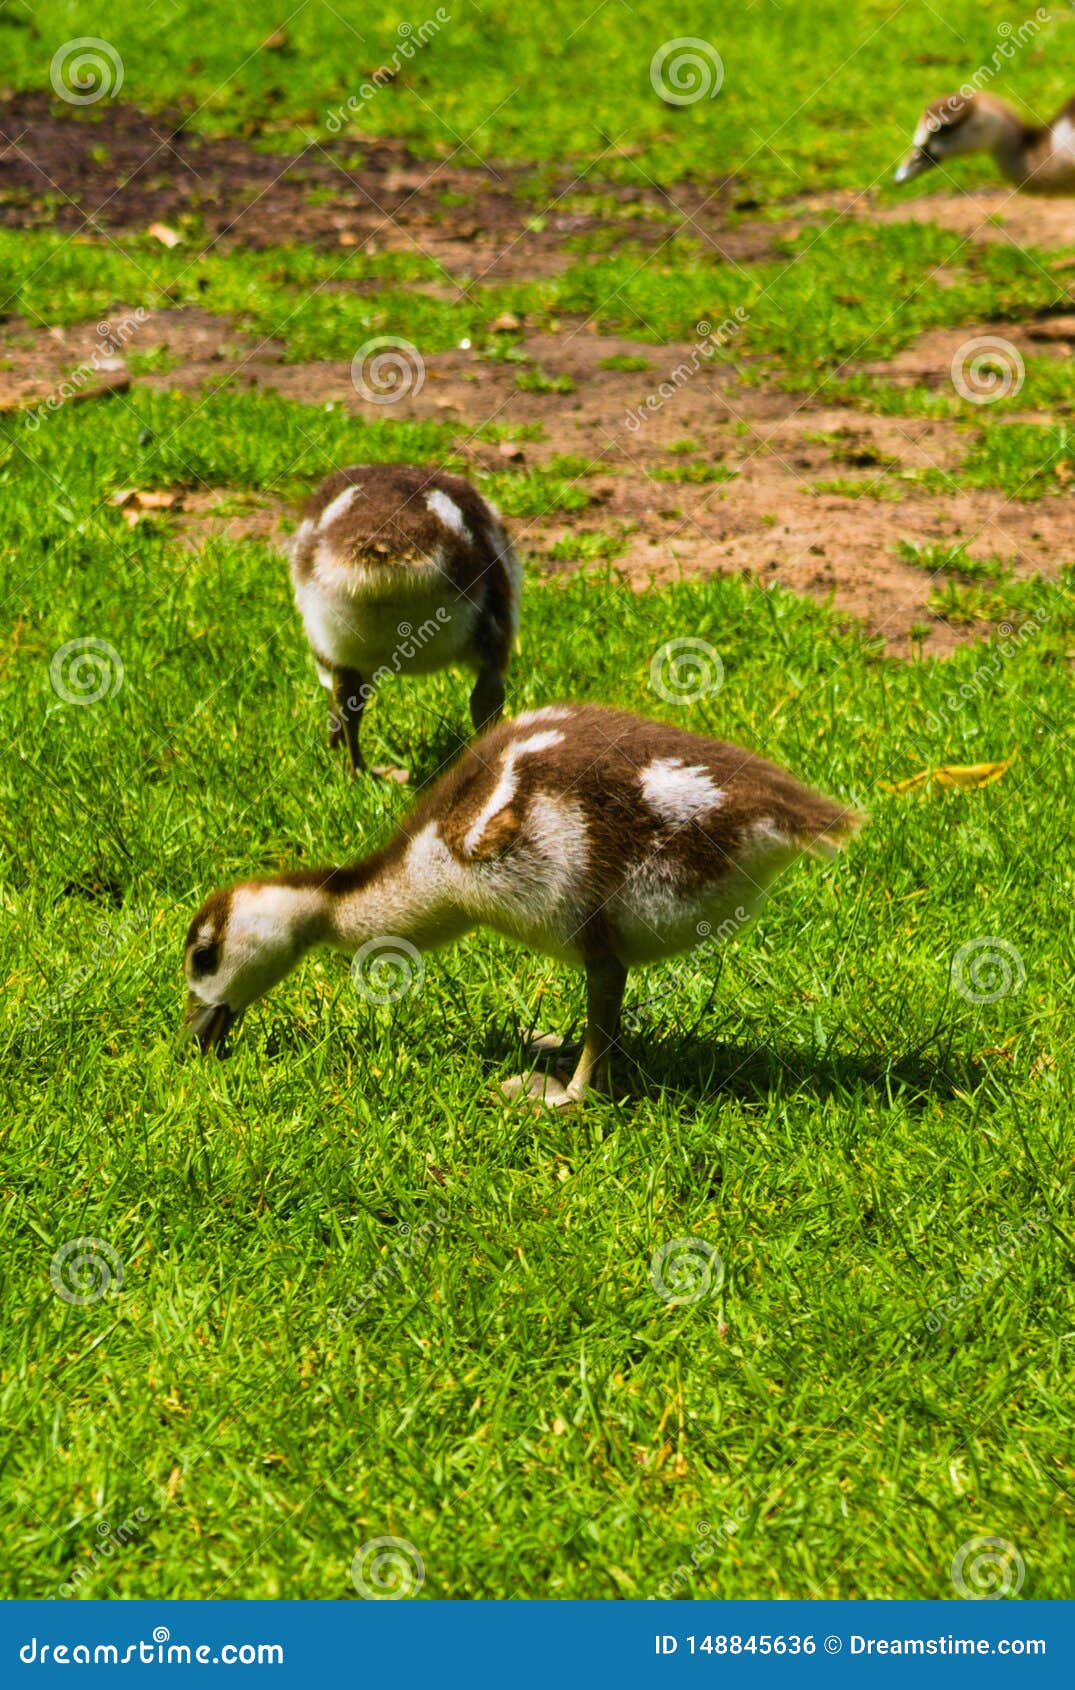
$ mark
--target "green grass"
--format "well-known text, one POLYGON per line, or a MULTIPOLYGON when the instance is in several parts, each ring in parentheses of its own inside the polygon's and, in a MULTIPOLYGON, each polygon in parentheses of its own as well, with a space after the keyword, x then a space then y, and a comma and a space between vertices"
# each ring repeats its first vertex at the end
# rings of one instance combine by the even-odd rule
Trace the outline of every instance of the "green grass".
MULTIPOLYGON (((1070 1588, 1069 1360, 1072 884, 1069 811, 1075 577, 1027 582, 953 544, 905 540, 900 554, 933 576, 933 608, 990 637, 945 659, 899 664, 818 605, 732 577, 638 593, 615 578, 630 527, 599 514, 581 453, 475 476, 511 522, 586 511, 549 550, 590 573, 528 582, 510 709, 566 697, 606 700, 752 745, 870 811, 870 826, 841 862, 789 872, 752 932, 632 979, 619 1076, 629 1100, 546 1121, 491 1102, 489 1084, 519 1067, 523 1030, 578 1025, 582 983, 568 971, 484 934, 429 960, 420 989, 383 1011, 361 1001, 340 959, 315 958, 247 1018, 223 1063, 175 1051, 186 923, 207 890, 240 876, 355 857, 385 837, 411 799, 395 787, 347 782, 323 743, 324 709, 278 556, 267 543, 213 538, 157 512, 130 529, 108 495, 123 487, 189 489, 219 516, 290 505, 344 461, 428 459, 462 470, 459 422, 414 423, 236 389, 224 359, 215 392, 134 391, 43 417, 0 416, 2 797, 4 1351, 0 1371, 4 1593, 132 1596, 350 1597, 354 1549, 389 1534, 420 1549, 428 1596, 660 1596, 700 1542, 714 1547, 681 1595, 952 1596, 952 1556, 975 1535, 1006 1537, 1026 1560, 1025 1597, 1064 1597, 1070 1588), (654 653, 682 636, 709 641, 725 664, 722 690, 679 708, 652 691, 654 653), (123 1285, 85 1307, 62 1300, 49 1281, 55 1251, 80 1236, 104 1240, 123 1263, 123 1285), (654 1294, 654 1251, 689 1238, 720 1252, 723 1280, 680 1307, 654 1294), (113 695, 81 708, 49 681, 64 646, 102 641, 113 695), (976 1004, 956 990, 964 947, 987 940, 1013 988, 976 1004), (976 791, 898 783, 941 766, 1003 762, 1004 777, 976 791), (131 1519, 134 1539, 105 1562, 93 1548, 131 1519)), ((757 262, 737 266, 682 238, 651 251, 621 238, 668 210, 612 196, 611 181, 724 181, 743 216, 784 216, 783 196, 868 184, 891 168, 921 105, 989 60, 1003 10, 950 0, 943 30, 925 2, 749 6, 718 26, 644 0, 587 18, 554 0, 533 26, 499 3, 461 11, 342 134, 359 165, 364 133, 402 135, 419 152, 520 158, 536 229, 567 162, 589 168, 556 212, 609 217, 614 227, 567 239, 568 268, 513 284, 476 284, 420 253, 204 250, 197 216, 174 252, 144 238, 0 230, 0 302, 7 341, 139 306, 201 308, 295 360, 348 360, 367 339, 391 333, 429 355, 461 341, 559 391, 494 320, 630 335, 653 350, 597 360, 660 385, 707 323, 741 322, 715 356, 743 378, 871 411, 952 421, 966 446, 960 469, 901 476, 879 492, 996 488, 1020 498, 1070 493, 1070 381, 1063 361, 1028 357, 1024 388, 992 408, 960 401, 945 369, 908 389, 860 371, 937 327, 1025 322, 1069 305, 1056 255, 977 245, 922 223, 856 226, 819 215, 757 262), (654 98, 649 63, 662 40, 714 34, 726 75, 718 98, 677 110, 654 98)), ((107 27, 124 57, 124 96, 273 148, 329 134, 328 116, 393 49, 399 12, 340 0, 331 31, 314 8, 293 17, 282 49, 258 51, 272 21, 180 0, 167 19, 117 0, 106 25, 78 0, 0 14, 6 87, 45 87, 56 47, 107 27)), ((454 675, 384 688, 368 712, 369 750, 427 782, 463 743, 466 684, 454 675)), ((1074 18, 1057 16, 996 84, 1044 115, 1064 97, 1074 18)), ((662 476, 708 480, 721 451, 695 417, 662 476)), ((861 443, 825 429, 840 495, 876 492, 861 443)), ((130 344, 132 371, 167 375, 170 356, 148 341, 130 344)), ((489 444, 544 436, 500 416, 478 432, 489 444)), ((989 181, 989 165, 970 160, 936 186, 989 181)))
MULTIPOLYGON (((82 1594, 346 1597, 354 1548, 389 1533, 420 1547, 430 1596, 657 1595, 709 1520, 738 1523, 691 1592, 949 1596, 951 1556, 971 1535, 1005 1535, 1025 1554, 1028 1597, 1063 1594, 1071 1551, 1061 1528, 1071 1463, 1055 1437, 1065 1398, 1070 1027, 1067 809, 1041 799, 1070 785, 1071 592, 1039 585, 1032 634, 940 663, 894 666, 812 604, 730 578, 639 595, 600 576, 529 587, 512 708, 565 696, 609 699, 759 747, 873 812, 867 833, 839 864, 789 873, 757 928, 721 957, 704 953, 635 977, 621 1075, 632 1101, 546 1122, 489 1102, 488 1082, 516 1066, 522 1029, 578 1022, 581 982, 560 967, 481 934, 429 962, 422 988, 389 1011, 364 1005, 339 960, 314 960, 247 1019, 226 1062, 176 1053, 183 931, 205 891, 236 876, 357 855, 382 838, 410 799, 396 789, 346 783, 323 743, 321 701, 278 558, 262 544, 182 543, 163 522, 129 532, 99 497, 113 481, 166 482, 188 461, 213 485, 289 487, 358 446, 353 420, 252 395, 195 407, 163 396, 59 415, 29 441, 10 421, 0 520, 6 599, 18 626, 4 653, 4 810, 20 820, 3 838, 6 1289, 3 1394, 7 1590, 48 1597, 85 1565, 82 1594), (653 653, 686 629, 720 649, 725 687, 690 708, 667 705, 649 689, 653 653), (125 669, 119 692, 91 707, 66 706, 49 685, 50 660, 69 640, 105 639, 125 669), (105 1240, 123 1261, 123 1286, 85 1308, 63 1302, 49 1285, 53 1252, 82 1235, 105 1240), (663 1303, 649 1278, 655 1249, 697 1236, 722 1255, 723 1286, 693 1306, 663 1303), (1023 988, 978 1007, 952 990, 959 948, 989 935, 1018 950, 1023 988), (1020 748, 1005 779, 976 793, 889 794, 878 785, 940 763, 999 760, 1020 748), (88 1560, 104 1519, 116 1526, 141 1510, 137 1539, 96 1570, 88 1560), (993 1251, 1024 1238, 995 1276, 993 1251)), ((371 747, 429 779, 460 741, 466 688, 449 676, 384 690, 370 711, 371 747)), ((406 429, 364 429, 361 450, 395 449, 406 429)))
MULTIPOLYGON (((854 8, 829 0, 801 10, 766 0, 735 15, 734 24, 647 0, 611 4, 588 18, 566 0, 548 0, 534 29, 501 0, 457 13, 409 60, 397 55, 400 74, 339 131, 360 153, 365 133, 402 135, 424 151, 451 151, 463 144, 479 156, 554 162, 600 157, 599 176, 671 181, 693 171, 710 187, 734 172, 744 200, 887 180, 927 99, 957 87, 997 50, 1004 9, 974 0, 947 0, 943 28, 926 0, 895 7, 887 0, 859 0, 854 8), (683 107, 667 106, 654 92, 649 69, 656 50, 671 38, 706 37, 724 61, 718 96, 683 107), (771 76, 774 40, 779 40, 779 89, 771 76), (564 87, 586 87, 586 100, 564 98, 564 87)), ((48 89, 51 55, 70 39, 107 33, 123 59, 123 95, 145 105, 176 104, 205 128, 244 134, 269 147, 332 135, 331 118, 378 64, 393 64, 401 18, 395 6, 340 0, 329 32, 313 8, 289 16, 284 50, 260 50, 270 23, 214 0, 204 5, 177 0, 164 27, 133 0, 117 0, 106 21, 84 0, 40 0, 31 15, 10 7, 0 18, 7 85, 48 89)), ((1074 21, 1057 10, 1028 47, 1003 63, 992 90, 1020 100, 1044 120, 1066 100, 1074 21)), ((960 182, 987 179, 989 167, 977 160, 953 172, 960 182)), ((412 17, 413 28, 436 14, 433 7, 412 17)))

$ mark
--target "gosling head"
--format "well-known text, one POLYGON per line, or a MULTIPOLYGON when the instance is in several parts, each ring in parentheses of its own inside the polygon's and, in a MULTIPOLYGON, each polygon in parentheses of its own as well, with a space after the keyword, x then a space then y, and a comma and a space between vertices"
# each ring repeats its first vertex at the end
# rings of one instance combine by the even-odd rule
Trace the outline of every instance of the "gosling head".
POLYGON ((276 883, 256 882, 237 885, 212 893, 195 916, 186 935, 184 961, 188 992, 184 1029, 196 1038, 203 1052, 219 1047, 229 1029, 248 1006, 262 996, 287 975, 318 936, 316 893, 276 883))
POLYGON ((913 139, 913 146, 896 171, 894 179, 898 184, 908 182, 947 159, 982 151, 994 153, 1010 139, 1013 127, 1019 124, 1013 113, 1001 102, 984 93, 971 91, 967 93, 958 92, 934 101, 924 109, 913 139))

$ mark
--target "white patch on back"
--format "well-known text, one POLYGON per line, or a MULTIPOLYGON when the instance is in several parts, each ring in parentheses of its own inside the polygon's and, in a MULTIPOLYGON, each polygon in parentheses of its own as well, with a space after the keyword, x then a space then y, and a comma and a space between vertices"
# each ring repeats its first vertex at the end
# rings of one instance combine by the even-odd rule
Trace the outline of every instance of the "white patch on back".
POLYGON ((513 728, 519 728, 541 722, 564 721, 572 714, 567 706, 550 705, 522 713, 514 719, 513 728))
POLYGON ((547 730, 509 744, 503 753, 498 780, 490 796, 464 838, 464 850, 472 854, 477 848, 485 829, 494 816, 510 803, 516 791, 516 763, 519 757, 546 749, 563 742, 563 734, 556 730, 547 730))
POLYGON ((681 758, 656 759, 642 771, 640 778, 644 800, 661 820, 672 825, 683 825, 713 809, 723 801, 724 793, 715 785, 704 766, 687 766, 681 758))
POLYGON ((469 917, 554 957, 577 962, 580 958, 580 932, 588 912, 589 836, 582 805, 571 796, 535 792, 508 860, 481 861, 460 868, 465 908, 469 917))
POLYGON ((445 526, 465 540, 472 543, 472 537, 466 523, 461 510, 451 497, 438 488, 426 494, 426 504, 429 511, 439 519, 445 526))
POLYGON ((1075 157, 1075 126, 1069 118, 1063 117, 1056 124, 1052 131, 1053 150, 1075 157))
POLYGON ((323 530, 329 526, 341 515, 347 510, 353 501, 363 491, 357 486, 352 484, 336 495, 324 509, 319 520, 319 527, 323 530))

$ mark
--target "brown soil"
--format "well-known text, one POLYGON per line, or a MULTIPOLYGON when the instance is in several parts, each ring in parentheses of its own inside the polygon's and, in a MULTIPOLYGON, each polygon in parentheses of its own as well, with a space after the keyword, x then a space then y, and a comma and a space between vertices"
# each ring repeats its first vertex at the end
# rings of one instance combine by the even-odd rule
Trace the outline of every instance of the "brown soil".
POLYGON ((0 224, 79 230, 87 226, 145 231, 152 223, 196 231, 199 240, 257 248, 289 243, 420 251, 474 277, 498 280, 553 272, 571 262, 563 241, 602 229, 623 231, 623 222, 573 209, 567 196, 600 194, 631 210, 630 239, 657 245, 700 210, 703 220, 690 231, 730 259, 744 262, 770 249, 773 231, 768 227, 729 232, 721 227, 733 190, 730 182, 676 193, 677 204, 656 185, 642 190, 564 171, 535 206, 518 193, 532 172, 509 166, 462 164, 455 153, 448 159, 419 159, 403 143, 349 133, 312 143, 299 154, 259 152, 241 137, 211 138, 185 130, 180 113, 150 115, 114 101, 80 114, 57 113, 42 94, 23 93, 6 101, 0 121, 0 224), (536 209, 542 209, 541 228, 530 228, 536 209))
MULTIPOLYGON (((458 421, 457 450, 477 468, 525 467, 567 453, 593 466, 579 479, 593 502, 581 513, 513 521, 512 528, 536 565, 570 569, 571 537, 614 533, 626 546, 614 565, 640 587, 681 575, 737 572, 829 599, 902 654, 925 627, 930 649, 942 651, 986 628, 951 625, 930 604, 935 580, 897 555, 898 542, 964 544, 972 557, 1000 559, 1017 574, 1054 573, 1069 553, 1065 500, 1020 503, 988 490, 929 495, 906 478, 913 470, 957 465, 968 447, 967 429, 953 422, 873 416, 745 380, 733 367, 698 361, 695 347, 636 345, 566 321, 557 334, 524 334, 523 349, 549 377, 570 377, 570 393, 533 393, 517 387, 518 366, 459 349, 427 358, 423 391, 395 403, 390 415, 458 421), (487 423, 540 426, 543 436, 510 461, 476 432, 487 423), (685 362, 699 367, 653 411, 639 408, 685 362), (613 354, 646 358, 648 370, 629 373, 600 367, 613 354), (699 483, 679 479, 685 465, 704 465, 730 478, 699 483)), ((531 275, 569 261, 565 237, 599 227, 599 218, 552 210, 539 231, 528 227, 533 206, 517 197, 520 174, 416 160, 398 143, 351 140, 332 157, 320 146, 296 159, 258 153, 244 141, 207 139, 114 104, 89 119, 54 115, 44 100, 25 95, 8 108, 0 221, 80 228, 85 220, 133 228, 197 218, 226 244, 261 246, 287 240, 387 246, 420 242, 452 271, 531 275), (362 166, 344 170, 339 159, 362 147, 362 166), (443 207, 440 194, 466 195, 466 206, 443 207), (60 208, 40 203, 45 191, 65 197, 60 208)), ((189 309, 149 313, 133 346, 166 346, 176 368, 140 381, 194 390, 225 373, 242 384, 267 385, 296 400, 363 410, 346 363, 286 364, 284 346, 250 343, 224 319, 189 309)), ((84 390, 124 383, 125 358, 92 323, 63 331, 9 333, 0 381, 0 409, 41 403, 76 366, 92 365, 84 390)), ((1051 246, 1068 239, 1066 202, 1022 201, 998 195, 924 197, 872 215, 929 217, 981 239, 1014 238, 1051 246)), ((931 334, 877 370, 893 381, 947 387, 952 356, 966 339, 994 331, 1026 352, 1069 354, 1075 318, 1054 318, 1022 328, 987 324, 931 334)), ((715 196, 676 189, 692 228, 740 263, 765 255, 794 222, 721 229, 733 188, 726 183, 715 196)), ((266 533, 282 514, 262 500, 215 515, 221 491, 192 488, 175 510, 190 532, 266 533)), ((630 222, 632 238, 664 239, 671 231, 668 198, 653 190, 649 209, 659 216, 630 222)), ((862 216, 866 202, 835 194, 794 208, 805 219, 825 208, 862 216)))

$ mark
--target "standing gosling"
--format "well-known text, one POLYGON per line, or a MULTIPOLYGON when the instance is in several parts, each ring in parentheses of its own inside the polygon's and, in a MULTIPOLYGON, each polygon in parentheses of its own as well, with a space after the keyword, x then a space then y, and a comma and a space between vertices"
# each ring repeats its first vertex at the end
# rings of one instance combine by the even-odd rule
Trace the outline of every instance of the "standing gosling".
POLYGON ((1075 99, 1045 126, 1028 125, 1004 103, 986 92, 955 93, 930 103, 924 110, 913 139, 913 148, 896 171, 895 182, 907 182, 949 158, 983 151, 992 154, 1003 176, 1026 192, 1059 195, 1075 194, 1075 99))
POLYGON ((829 855, 855 831, 862 818, 746 750, 625 713, 590 705, 560 704, 530 712, 486 732, 419 802, 388 844, 354 865, 243 882, 211 894, 191 923, 186 940, 187 1023, 205 1051, 218 1044, 238 1015, 291 971, 309 949, 322 944, 351 954, 381 945, 386 955, 406 956, 448 943, 481 924, 587 971, 587 1019, 584 1043, 569 1084, 523 1076, 500 1089, 560 1106, 609 1088, 609 1052, 616 1042, 627 969, 687 951, 712 932, 735 930, 754 913, 775 877, 802 853, 829 855))
MULTIPOLYGON (((331 475, 313 496, 288 547, 294 595, 322 683, 332 695, 330 746, 344 742, 352 774, 365 768, 358 740, 364 705, 381 679, 397 673, 428 673, 458 662, 477 671, 469 706, 475 730, 498 721, 504 703, 504 681, 519 623, 520 563, 497 514, 465 479, 433 469, 397 464, 352 465, 331 475)), ((373 771, 407 779, 404 771, 373 771)))

